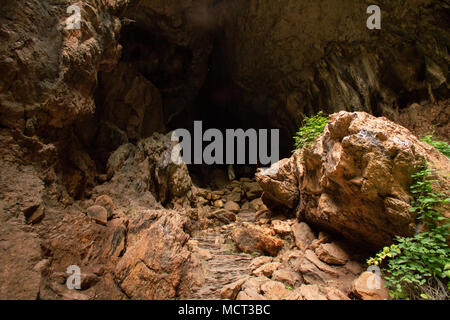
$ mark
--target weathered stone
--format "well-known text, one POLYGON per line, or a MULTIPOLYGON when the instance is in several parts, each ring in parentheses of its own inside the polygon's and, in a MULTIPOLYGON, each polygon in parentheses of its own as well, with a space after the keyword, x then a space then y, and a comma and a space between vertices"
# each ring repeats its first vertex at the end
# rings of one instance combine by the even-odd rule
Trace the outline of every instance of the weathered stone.
POLYGON ((318 285, 302 285, 299 290, 303 300, 327 300, 327 297, 321 291, 318 285))
POLYGON ((220 294, 222 299, 227 299, 232 300, 236 299, 237 295, 241 289, 243 284, 247 281, 248 278, 243 278, 226 286, 222 289, 221 290, 220 294))
POLYGON ((389 299, 389 295, 388 290, 385 286, 385 283, 383 279, 379 279, 378 283, 376 279, 377 275, 376 275, 371 272, 365 272, 352 283, 352 287, 351 289, 353 294, 354 294, 359 298, 363 300, 384 300, 389 299))
POLYGON ((271 263, 265 264, 261 266, 252 272, 252 275, 254 275, 258 277, 261 276, 271 277, 274 271, 277 270, 278 267, 280 267, 281 263, 277 262, 273 262, 271 263))
POLYGON ((395 235, 409 236, 415 232, 415 215, 409 211, 411 175, 416 171, 419 164, 425 159, 435 169, 436 175, 443 189, 447 191, 450 183, 447 173, 450 162, 448 158, 421 142, 406 129, 384 118, 378 118, 362 112, 342 112, 332 115, 323 135, 310 146, 302 150, 303 164, 303 175, 300 181, 300 205, 298 214, 301 219, 317 226, 326 228, 340 234, 349 239, 369 247, 378 248, 390 244, 395 235))
POLYGON ((115 277, 122 290, 130 297, 134 299, 166 299, 173 298, 178 294, 190 288, 191 284, 190 280, 193 273, 193 265, 191 261, 191 255, 186 245, 189 237, 184 233, 183 228, 185 221, 178 213, 163 210, 154 212, 141 212, 130 221, 129 229, 131 234, 126 252, 117 265, 115 271, 115 277))
POLYGON ((279 251, 283 246, 283 241, 277 238, 270 235, 263 229, 259 227, 247 225, 249 226, 239 227, 233 230, 232 235, 233 239, 240 250, 245 251, 250 253, 257 252, 261 254, 267 254, 272 256, 276 256, 279 251))
POLYGON ((326 293, 328 300, 349 300, 351 299, 340 290, 336 288, 332 287, 326 287, 322 289, 324 290, 322 291, 326 292, 326 293))
POLYGON ((273 258, 271 257, 266 256, 262 256, 254 259, 253 260, 250 265, 250 268, 253 270, 255 270, 265 264, 271 263, 273 260, 273 258))
POLYGON ((235 202, 231 201, 227 201, 224 206, 224 210, 225 209, 232 212, 237 213, 239 212, 240 208, 239 204, 235 202))
POLYGON ((261 196, 263 191, 262 190, 258 183, 254 182, 246 182, 248 183, 244 183, 244 187, 246 196, 249 201, 250 199, 250 201, 260 197, 261 196))
POLYGON ((108 214, 106 209, 104 207, 97 205, 93 205, 95 206, 92 206, 87 209, 87 213, 91 218, 92 219, 99 224, 104 225, 108 224, 107 223, 108 214))
POLYGON ((39 205, 38 207, 31 207, 24 212, 25 218, 27 223, 34 224, 41 222, 45 215, 45 209, 43 205, 39 205))
POLYGON ((302 222, 301 223, 297 223, 292 226, 292 229, 295 239, 296 246, 301 250, 304 251, 308 249, 312 242, 312 241, 316 239, 315 235, 311 229, 306 223, 302 222))
POLYGON ((214 201, 214 206, 217 208, 223 208, 224 206, 223 201, 221 200, 218 200, 214 201))
POLYGON ((111 180, 104 184, 96 187, 93 194, 100 195, 108 195, 112 197, 118 205, 128 208, 134 205, 155 209, 162 208, 159 202, 165 205, 172 203, 173 204, 179 200, 188 201, 189 196, 192 186, 192 182, 186 164, 172 161, 172 152, 176 142, 171 141, 171 134, 163 135, 155 132, 151 137, 139 141, 136 146, 127 144, 122 146, 111 155, 108 161, 107 170, 111 180))
POLYGON ((282 209, 292 210, 296 208, 299 198, 299 191, 296 172, 295 174, 296 167, 293 158, 280 160, 277 164, 277 167, 273 167, 265 170, 255 175, 257 181, 264 191, 263 201, 266 206, 274 212, 278 212, 282 209))
POLYGON ((290 292, 283 283, 276 281, 271 280, 266 282, 261 285, 261 291, 263 294, 267 299, 276 300, 280 300, 287 296, 290 292))
POLYGON ((272 227, 276 234, 285 235, 292 233, 292 230, 290 225, 288 222, 277 220, 272 220, 272 227))
POLYGON ((282 282, 292 287, 293 287, 301 283, 302 281, 300 274, 288 268, 282 268, 284 269, 279 269, 274 271, 272 275, 272 279, 276 281, 282 282))
POLYGON ((264 204, 261 199, 262 198, 258 198, 253 200, 249 202, 249 208, 254 211, 259 211, 267 208, 265 206, 264 204))
POLYGON ((110 197, 106 195, 102 195, 95 200, 95 205, 101 206, 105 208, 107 211, 107 215, 108 219, 111 219, 113 215, 116 208, 111 198, 110 197))
POLYGON ((328 243, 324 244, 321 244, 315 251, 316 255, 320 258, 319 259, 329 264, 336 265, 344 265, 349 259, 348 255, 342 248, 342 247, 335 243, 328 243))

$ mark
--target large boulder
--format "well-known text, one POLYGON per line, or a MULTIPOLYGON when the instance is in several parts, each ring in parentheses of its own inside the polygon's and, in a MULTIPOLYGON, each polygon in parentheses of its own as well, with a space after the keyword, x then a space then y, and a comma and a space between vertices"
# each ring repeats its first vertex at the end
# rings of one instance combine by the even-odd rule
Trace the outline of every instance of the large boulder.
POLYGON ((303 176, 299 177, 300 183, 300 203, 297 217, 314 225, 331 230, 365 246, 378 248, 391 243, 393 237, 397 235, 405 236, 413 234, 416 230, 415 215, 409 211, 410 205, 410 197, 409 188, 412 182, 411 176, 425 160, 433 168, 443 190, 448 190, 449 183, 448 172, 450 165, 449 159, 430 146, 421 142, 406 129, 384 118, 377 118, 366 113, 357 112, 355 113, 342 112, 332 115, 323 135, 312 144, 302 150, 303 166, 303 176))
POLYGON ((173 204, 178 201, 183 204, 191 190, 192 184, 186 164, 182 162, 178 164, 173 161, 171 157, 174 144, 171 140, 171 134, 165 135, 155 133, 150 137, 139 141, 136 145, 130 144, 126 144, 118 148, 109 158, 107 168, 107 174, 111 179, 106 183, 95 188, 94 194, 107 194, 116 199, 125 207, 134 203, 140 206, 151 208, 156 208, 161 206, 155 202, 157 201, 164 205, 173 204))
POLYGON ((232 237, 237 246, 240 250, 253 254, 251 253, 257 252, 261 254, 266 254, 272 256, 276 256, 283 246, 284 244, 283 240, 273 236, 266 230, 260 227, 252 225, 247 225, 235 228, 232 233, 232 237))
POLYGON ((389 294, 388 290, 385 286, 385 282, 380 276, 379 280, 375 279, 376 275, 371 272, 364 272, 358 278, 353 281, 351 289, 353 294, 359 298, 363 300, 389 300, 389 294))
POLYGON ((303 169, 295 164, 298 160, 297 155, 288 159, 283 159, 268 169, 262 170, 255 175, 256 180, 264 191, 262 198, 265 205, 272 211, 277 213, 279 212, 283 213, 292 212, 292 209, 295 209, 298 204, 299 196, 299 190, 297 177, 301 175, 295 171, 303 169))
POLYGON ((186 294, 190 287, 192 278, 192 271, 195 266, 187 244, 190 237, 182 230, 186 221, 176 212, 161 210, 153 211, 145 210, 136 214, 130 219, 127 250, 123 257, 116 266, 115 273, 115 279, 122 290, 132 299, 173 299, 184 292, 186 294))

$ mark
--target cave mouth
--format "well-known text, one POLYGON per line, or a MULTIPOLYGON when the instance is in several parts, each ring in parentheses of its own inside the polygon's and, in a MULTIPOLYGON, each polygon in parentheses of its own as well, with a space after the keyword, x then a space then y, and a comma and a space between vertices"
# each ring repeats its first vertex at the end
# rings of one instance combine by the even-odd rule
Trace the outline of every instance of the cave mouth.
MULTIPOLYGON (((131 24, 122 29, 120 41, 123 48, 122 61, 130 64, 143 76, 155 85, 161 94, 164 123, 167 132, 182 128, 188 130, 194 137, 194 121, 202 121, 203 133, 209 129, 217 129, 225 135, 227 129, 257 130, 266 129, 269 133, 267 149, 270 155, 270 133, 272 129, 279 129, 279 148, 278 153, 280 159, 290 156, 293 144, 292 132, 278 125, 273 113, 275 102, 270 99, 263 93, 255 95, 255 99, 251 101, 245 101, 242 92, 233 82, 229 73, 234 64, 228 57, 228 48, 224 45, 223 36, 217 31, 207 63, 207 70, 202 85, 198 88, 193 87, 190 82, 190 73, 194 62, 192 50, 172 43, 166 38, 153 34, 135 24, 131 24)), ((189 172, 195 184, 202 187, 219 188, 229 181, 227 163, 210 165, 200 165, 196 164, 188 165, 189 172)), ((265 163, 250 164, 249 157, 250 143, 247 139, 245 151, 247 151, 246 164, 232 165, 236 179, 245 178, 252 178, 258 167, 266 167, 265 163)), ((227 148, 223 147, 224 160, 227 156, 227 148)), ((209 143, 203 143, 203 150, 209 143)), ((235 148, 235 159, 237 152, 235 148)))

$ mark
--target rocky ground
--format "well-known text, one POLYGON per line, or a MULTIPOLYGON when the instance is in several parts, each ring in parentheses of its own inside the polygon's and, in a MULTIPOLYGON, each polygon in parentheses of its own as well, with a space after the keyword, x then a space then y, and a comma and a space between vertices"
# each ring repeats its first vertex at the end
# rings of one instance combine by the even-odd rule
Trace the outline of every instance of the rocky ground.
MULTIPOLYGON (((366 272, 365 260, 374 250, 389 242, 393 235, 410 235, 419 227, 409 210, 408 180, 418 161, 428 159, 443 190, 448 190, 448 159, 433 148, 421 142, 406 129, 386 119, 373 117, 365 113, 342 113, 332 115, 323 135, 310 146, 279 162, 279 171, 258 171, 255 179, 243 178, 231 182, 220 189, 212 190, 194 186, 184 163, 178 165, 168 161, 173 143, 164 135, 156 134, 135 144, 124 144, 109 157, 107 171, 88 199, 64 203, 64 194, 50 171, 37 172, 36 167, 17 164, 16 154, 25 151, 17 148, 16 141, 3 135, 1 140, 8 152, 2 153, 2 179, 0 184, 2 206, 1 277, 3 298, 56 299, 380 299, 388 298, 386 290, 369 290, 366 283, 372 274, 366 272), (72 265, 80 266, 82 273, 81 290, 69 290, 65 284, 69 276, 65 269, 72 265)), ((39 152, 53 152, 48 147, 37 144, 39 152)))
POLYGON ((431 165, 438 189, 449 192, 448 159, 430 146, 419 141, 418 137, 433 132, 441 139, 449 140, 448 48, 448 4, 438 0, 378 1, 383 11, 383 30, 370 32, 365 27, 367 3, 347 0, 345 5, 329 0, 318 1, 202 0, 181 1, 171 0, 80 0, 81 29, 67 30, 67 9, 73 1, 16 0, 0 2, 0 240, 0 299, 384 299, 386 290, 368 290, 365 259, 397 236, 411 235, 422 228, 409 210, 411 175, 424 159, 431 165), (170 162, 173 146, 169 130, 190 127, 196 118, 218 128, 281 128, 280 151, 287 156, 278 163, 279 171, 264 170, 251 177, 228 182, 209 175, 210 189, 196 183, 186 165, 170 162), (323 135, 312 143, 291 155, 293 136, 304 118, 322 110, 332 115, 323 135), (80 290, 70 290, 66 285, 69 266, 79 266, 81 273, 80 290))

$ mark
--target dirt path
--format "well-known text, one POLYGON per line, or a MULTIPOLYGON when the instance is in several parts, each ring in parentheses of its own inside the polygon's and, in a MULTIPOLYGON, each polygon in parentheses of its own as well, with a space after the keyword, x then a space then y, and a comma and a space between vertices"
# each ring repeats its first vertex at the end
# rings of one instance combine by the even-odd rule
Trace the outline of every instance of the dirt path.
POLYGON ((211 260, 203 260, 206 273, 204 285, 198 288, 194 288, 190 299, 204 299, 209 300, 220 299, 220 291, 223 287, 236 281, 250 274, 251 273, 250 264, 254 257, 248 254, 240 253, 236 250, 233 244, 227 243, 227 236, 235 227, 243 222, 255 222, 255 212, 247 211, 243 211, 238 214, 238 218, 237 222, 226 226, 222 229, 211 229, 203 230, 192 239, 197 240, 199 248, 208 250, 211 255, 211 260))

